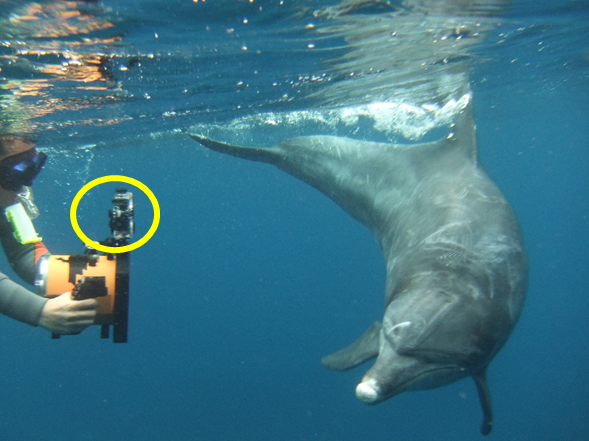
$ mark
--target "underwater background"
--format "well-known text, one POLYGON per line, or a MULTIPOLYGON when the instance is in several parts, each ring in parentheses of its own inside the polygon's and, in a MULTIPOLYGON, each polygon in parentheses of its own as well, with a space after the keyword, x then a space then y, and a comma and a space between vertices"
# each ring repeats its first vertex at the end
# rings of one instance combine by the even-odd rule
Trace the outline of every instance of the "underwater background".
MULTIPOLYGON (((589 429, 589 342, 589 142, 589 3, 585 1, 549 1, 477 2, 474 11, 436 9, 443 1, 216 1, 212 0, 0 1, 0 130, 33 133, 50 159, 33 187, 41 215, 35 226, 53 254, 81 253, 85 247, 70 226, 70 201, 86 182, 105 175, 125 175, 145 183, 157 197, 161 211, 160 227, 149 242, 132 253, 129 343, 119 345, 100 338, 95 326, 78 335, 52 340, 46 331, 0 318, 0 439, 13 441, 152 440, 477 440, 481 414, 474 384, 470 378, 436 390, 404 393, 372 408, 357 401, 353 391, 369 364, 339 374, 320 366, 321 357, 352 342, 382 313, 385 270, 380 250, 369 232, 319 192, 272 167, 225 156, 204 149, 187 136, 196 130, 267 146, 291 136, 324 133, 402 143, 443 134, 448 121, 441 111, 468 81, 473 92, 481 163, 505 194, 518 215, 529 254, 529 284, 525 310, 511 338, 489 366, 488 375, 496 421, 489 440, 586 440, 589 429), (408 120, 406 110, 388 106, 382 120, 375 118, 373 103, 415 103, 408 120), (440 50, 427 46, 438 32, 453 44, 440 50), (428 67, 415 82, 415 66, 428 67), (429 7, 444 18, 439 25, 429 7), (341 115, 356 112, 350 122, 341 115)), ((87 236, 99 240, 109 235, 107 210, 116 184, 105 184, 88 192, 78 209, 79 224, 87 236)), ((136 190, 137 239, 147 232, 154 216, 149 199, 136 190)), ((2 257, 2 271, 17 279, 2 257)))

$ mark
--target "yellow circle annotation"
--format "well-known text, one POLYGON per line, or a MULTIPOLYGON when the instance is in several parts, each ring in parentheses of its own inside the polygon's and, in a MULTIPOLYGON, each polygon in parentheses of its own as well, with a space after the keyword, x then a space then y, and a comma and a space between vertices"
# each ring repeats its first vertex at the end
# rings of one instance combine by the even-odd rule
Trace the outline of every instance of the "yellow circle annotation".
POLYGON ((80 239, 86 244, 92 248, 107 253, 122 253, 134 250, 145 244, 153 235, 158 227, 160 219, 160 209, 158 201, 150 189, 141 182, 132 178, 120 175, 109 175, 91 181, 82 187, 73 199, 70 210, 70 216, 72 227, 80 239), (139 240, 131 244, 120 247, 111 247, 102 245, 89 239, 81 230, 77 221, 77 207, 82 197, 92 188, 107 182, 122 182, 133 185, 143 191, 148 197, 152 204, 154 212, 154 220, 148 232, 139 240))

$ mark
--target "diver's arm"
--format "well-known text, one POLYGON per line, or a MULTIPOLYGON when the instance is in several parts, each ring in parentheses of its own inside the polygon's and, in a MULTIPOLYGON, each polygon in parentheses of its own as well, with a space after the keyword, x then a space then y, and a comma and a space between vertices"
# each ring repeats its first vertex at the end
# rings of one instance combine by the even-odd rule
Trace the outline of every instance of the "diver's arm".
POLYGON ((14 236, 12 227, 4 216, 0 216, 0 241, 9 262, 16 273, 26 282, 30 284, 34 284, 36 272, 36 265, 39 258, 43 255, 48 253, 47 249, 42 242, 31 244, 21 244, 14 236))
MULTIPOLYGON (((17 320, 34 326, 38 326, 48 299, 39 296, 16 283, 4 274, 0 272, 0 313, 17 320)), ((15 239, 12 227, 5 217, 0 215, 0 241, 10 264, 16 273, 26 282, 34 284, 36 269, 36 262, 41 255, 48 252, 42 243, 34 244, 22 244, 15 239)))
POLYGON ((71 293, 67 292, 57 297, 50 299, 43 298, 29 291, 11 280, 5 275, 0 272, 0 313, 17 320, 35 326, 39 325, 56 334, 68 334, 77 333, 93 324, 96 314, 98 303, 95 299, 88 299, 80 301, 76 301, 71 298, 71 293))
MULTIPOLYGON (((79 301, 71 299, 71 293, 67 292, 57 297, 49 299, 41 297, 22 287, 11 280, 5 275, 0 272, 0 313, 20 321, 36 326, 40 326, 56 334, 68 334, 77 333, 93 324, 98 306, 98 302, 94 299, 88 299, 79 301)), ((37 262, 40 257, 48 253, 44 245, 40 242, 33 244, 22 244, 15 239, 9 222, 0 215, 0 240, 10 264, 18 275, 27 282, 33 284, 35 279, 37 262)))
POLYGON ((9 279, 6 275, 0 272, 0 313, 12 318, 31 325, 37 326, 43 310, 48 300, 37 295, 9 279))

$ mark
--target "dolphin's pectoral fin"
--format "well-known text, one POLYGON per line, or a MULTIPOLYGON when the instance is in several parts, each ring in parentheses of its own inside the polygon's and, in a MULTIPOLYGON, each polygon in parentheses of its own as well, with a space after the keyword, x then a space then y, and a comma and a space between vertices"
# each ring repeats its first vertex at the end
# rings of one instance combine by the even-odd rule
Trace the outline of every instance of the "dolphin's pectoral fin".
POLYGON ((254 161, 264 162, 274 164, 281 156, 273 150, 268 148, 250 147, 234 145, 218 141, 212 139, 198 134, 190 134, 190 137, 207 148, 218 152, 254 161))
POLYGON ((322 358, 321 363, 326 367, 334 370, 338 370, 342 371, 350 369, 360 364, 377 356, 379 352, 379 345, 381 326, 379 322, 374 322, 366 332, 357 340, 349 346, 341 350, 322 358))
POLYGON ((480 431, 483 435, 487 435, 491 432, 493 424, 492 406, 489 389, 486 378, 486 369, 472 375, 476 385, 483 414, 483 420, 480 431))

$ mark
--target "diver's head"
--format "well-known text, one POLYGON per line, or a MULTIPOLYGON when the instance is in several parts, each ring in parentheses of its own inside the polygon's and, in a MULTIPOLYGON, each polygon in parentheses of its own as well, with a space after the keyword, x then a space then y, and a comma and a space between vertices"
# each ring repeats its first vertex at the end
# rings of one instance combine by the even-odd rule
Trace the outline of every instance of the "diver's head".
POLYGON ((44 153, 36 151, 34 139, 26 136, 11 134, 0 134, 0 188, 8 192, 17 192, 24 186, 31 186, 34 180, 39 173, 47 158, 44 153))

